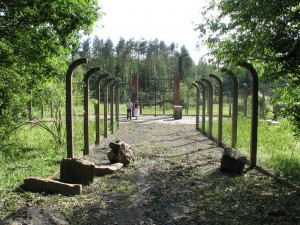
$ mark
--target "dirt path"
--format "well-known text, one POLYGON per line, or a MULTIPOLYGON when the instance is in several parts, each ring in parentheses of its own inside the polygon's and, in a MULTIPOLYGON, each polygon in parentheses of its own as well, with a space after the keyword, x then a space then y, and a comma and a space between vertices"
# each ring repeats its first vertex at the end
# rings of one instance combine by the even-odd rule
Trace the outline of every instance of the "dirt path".
POLYGON ((144 116, 137 119, 127 120, 123 116, 120 120, 120 128, 106 139, 101 139, 101 148, 94 149, 91 154, 85 157, 96 164, 108 163, 106 155, 109 150, 108 146, 109 142, 118 139, 131 145, 136 158, 134 163, 115 174, 95 178, 94 183, 83 187, 83 195, 70 197, 55 195, 47 195, 24 193, 19 197, 28 206, 39 206, 56 213, 62 214, 66 223, 48 223, 52 224, 85 224, 89 225, 114 224, 122 225, 157 224, 161 225, 226 224, 230 225, 241 224, 300 224, 300 192, 297 186, 278 181, 276 177, 264 174, 255 169, 247 170, 241 176, 233 176, 219 172, 222 149, 216 147, 214 143, 195 130, 195 117, 185 117, 181 120, 175 120, 169 117, 162 117, 144 116))
MULTIPOLYGON (((186 117, 182 120, 175 120, 169 117, 142 117, 137 120, 128 120, 121 118, 120 129, 114 134, 102 142, 105 147, 111 140, 119 139, 131 145, 136 157, 135 162, 118 174, 101 178, 90 186, 88 192, 98 199, 95 203, 75 211, 71 220, 73 224, 185 224, 255 224, 256 216, 265 224, 275 224, 279 221, 286 220, 287 215, 297 215, 298 206, 287 213, 282 207, 285 203, 285 196, 269 199, 260 196, 262 191, 268 196, 278 195, 285 187, 279 186, 272 178, 264 176, 254 169, 241 176, 235 177, 220 173, 218 169, 220 164, 222 150, 195 129, 195 117, 186 117), (244 219, 252 214, 256 215, 251 219, 244 219), (268 207, 266 212, 260 211, 268 207)), ((100 149, 91 154, 88 158, 96 163, 106 161, 106 155, 107 149, 100 149)), ((297 197, 296 202, 299 203, 299 192, 290 189, 285 193, 291 197, 297 197)), ((288 220, 298 222, 300 218, 296 217, 288 220)))
MULTIPOLYGON (((136 157, 134 164, 124 170, 120 173, 104 180, 110 184, 109 192, 101 196, 106 199, 103 206, 91 206, 86 212, 90 217, 92 213, 95 218, 95 225, 99 220, 106 224, 197 224, 193 219, 188 216, 189 210, 187 210, 193 203, 193 192, 199 187, 203 185, 201 177, 216 170, 218 168, 221 155, 221 150, 215 147, 215 144, 195 130, 195 121, 192 117, 181 120, 175 120, 169 117, 142 117, 137 120, 133 119, 128 121, 121 117, 120 129, 108 139, 103 141, 103 146, 108 145, 110 140, 119 139, 131 145, 136 157)), ((92 153, 88 158, 96 164, 106 159, 102 150, 92 153)), ((78 221, 81 216, 79 211, 75 220, 78 221)), ((97 185, 92 187, 97 189, 97 185)))

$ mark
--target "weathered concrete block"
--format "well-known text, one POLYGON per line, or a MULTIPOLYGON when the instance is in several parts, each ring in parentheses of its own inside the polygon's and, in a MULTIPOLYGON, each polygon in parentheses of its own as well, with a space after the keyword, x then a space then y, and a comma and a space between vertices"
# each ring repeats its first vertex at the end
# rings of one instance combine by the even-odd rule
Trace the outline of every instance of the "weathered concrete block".
POLYGON ((174 105, 173 110, 174 108, 174 112, 173 115, 174 113, 173 117, 174 115, 174 120, 182 119, 182 106, 178 105, 174 105))
POLYGON ((82 192, 82 185, 78 184, 69 184, 53 180, 30 177, 24 180, 24 184, 22 186, 23 189, 28 191, 39 192, 43 192, 43 191, 52 193, 56 194, 60 194, 68 196, 73 195, 80 195, 82 192))
POLYGON ((124 165, 121 163, 113 163, 115 164, 103 165, 99 166, 95 166, 95 176, 103 176, 107 174, 111 174, 116 172, 121 169, 124 165))
POLYGON ((66 158, 61 161, 61 165, 60 178, 62 182, 70 183, 75 184, 87 184, 92 183, 95 175, 95 165, 92 163, 88 161, 80 159, 74 158, 66 158))
POLYGON ((134 155, 130 145, 119 140, 118 140, 114 142, 110 142, 109 147, 112 149, 107 155, 108 158, 111 163, 117 163, 119 162, 126 166, 132 161, 134 161, 134 155))
POLYGON ((236 150, 228 147, 225 147, 223 151, 223 156, 222 154, 221 162, 220 171, 225 172, 229 172, 237 174, 241 174, 245 166, 246 162, 246 157, 236 150))

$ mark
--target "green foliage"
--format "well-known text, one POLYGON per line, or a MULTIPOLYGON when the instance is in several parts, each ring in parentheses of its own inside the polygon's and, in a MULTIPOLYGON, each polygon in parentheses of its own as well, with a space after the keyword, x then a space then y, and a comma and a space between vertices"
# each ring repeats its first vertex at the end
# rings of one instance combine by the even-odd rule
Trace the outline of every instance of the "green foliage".
POLYGON ((0 134, 1 146, 3 146, 13 132, 24 123, 23 118, 29 118, 29 113, 27 104, 30 101, 34 102, 35 106, 41 108, 53 100, 53 96, 47 95, 47 88, 51 82, 59 82, 51 78, 55 77, 62 82, 66 72, 68 60, 68 56, 71 50, 76 48, 82 33, 89 33, 95 21, 101 17, 100 10, 95 0, 81 1, 51 1, 39 0, 19 1, 9 0, 1 3, 0 15, 0 68, 1 72, 0 83, 0 134))
POLYGON ((300 125, 299 97, 299 90, 294 88, 299 86, 300 62, 300 53, 299 49, 300 43, 299 35, 300 23, 300 8, 299 1, 295 0, 288 1, 280 0, 268 0, 264 1, 254 0, 212 0, 204 12, 202 21, 196 28, 200 33, 201 38, 209 47, 215 59, 215 64, 236 64, 237 62, 246 60, 252 63, 257 69, 262 82, 271 82, 278 80, 288 87, 279 93, 284 95, 277 99, 283 103, 289 103, 285 116, 289 116, 291 120, 296 126, 296 133, 298 134, 300 129, 300 125))

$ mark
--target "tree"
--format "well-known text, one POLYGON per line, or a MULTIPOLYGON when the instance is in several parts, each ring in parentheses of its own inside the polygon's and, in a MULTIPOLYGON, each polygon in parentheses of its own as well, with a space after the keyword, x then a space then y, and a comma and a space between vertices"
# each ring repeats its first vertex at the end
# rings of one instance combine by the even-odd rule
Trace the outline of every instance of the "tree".
POLYGON ((68 58, 72 50, 76 49, 80 38, 82 34, 90 32, 95 21, 101 17, 100 9, 97 4, 97 0, 75 1, 70 1, 64 0, 60 1, 32 0, 8 0, 0 3, 0 68, 1 72, 0 83, 0 139, 9 137, 5 134, 14 129, 18 121, 17 118, 21 115, 26 113, 26 104, 31 97, 29 93, 34 93, 38 91, 49 78, 54 76, 60 78, 66 73, 68 58), (62 60, 58 64, 57 60, 62 60))
POLYGON ((285 89, 285 95, 281 95, 281 101, 289 101, 288 107, 285 113, 292 115, 292 120, 297 127, 297 132, 300 136, 300 120, 299 101, 299 97, 300 71, 300 3, 296 0, 266 0, 262 1, 258 0, 219 0, 212 1, 203 14, 204 18, 203 23, 198 24, 197 28, 203 41, 207 44, 215 58, 216 63, 236 63, 243 60, 247 60, 259 68, 260 76, 269 81, 274 80, 278 81, 283 79, 289 89, 285 89), (294 95, 295 89, 298 94, 294 95))
POLYGON ((193 65, 193 61, 188 51, 185 46, 182 46, 180 50, 179 56, 178 67, 179 75, 181 79, 181 80, 185 79, 189 76, 191 75, 191 70, 193 65))

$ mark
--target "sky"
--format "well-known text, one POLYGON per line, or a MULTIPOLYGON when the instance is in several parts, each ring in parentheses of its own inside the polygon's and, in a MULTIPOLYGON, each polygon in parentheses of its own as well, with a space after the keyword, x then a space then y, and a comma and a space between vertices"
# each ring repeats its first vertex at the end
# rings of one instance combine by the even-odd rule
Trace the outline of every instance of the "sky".
POLYGON ((102 8, 102 11, 106 14, 96 25, 93 34, 105 40, 109 37, 116 46, 121 36, 126 40, 133 38, 136 40, 140 40, 143 38, 147 40, 153 40, 157 38, 158 40, 163 41, 169 46, 173 41, 180 46, 185 45, 194 61, 197 63, 203 51, 196 50, 195 46, 199 41, 197 31, 194 31, 195 24, 200 23, 202 7, 206 4, 206 0, 182 0, 178 1, 172 0, 99 0, 99 3, 102 8))

